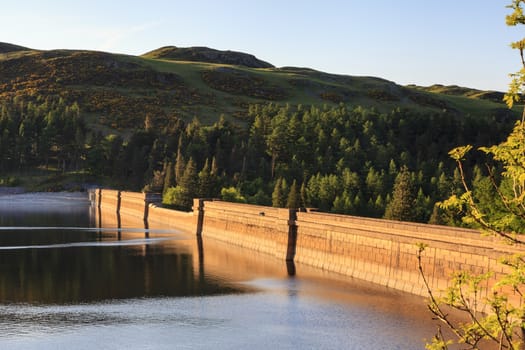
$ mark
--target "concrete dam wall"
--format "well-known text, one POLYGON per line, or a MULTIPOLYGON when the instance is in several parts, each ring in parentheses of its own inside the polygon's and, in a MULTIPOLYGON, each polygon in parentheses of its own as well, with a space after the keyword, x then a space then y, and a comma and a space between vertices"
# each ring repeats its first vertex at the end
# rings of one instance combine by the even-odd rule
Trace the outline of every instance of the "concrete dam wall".
POLYGON ((485 294, 505 268, 497 261, 503 256, 518 252, 515 247, 507 245, 492 237, 481 236, 479 231, 447 227, 313 212, 298 212, 294 210, 224 202, 216 200, 195 199, 192 212, 183 212, 159 207, 159 197, 151 194, 123 192, 108 190, 96 190, 91 193, 92 202, 106 212, 116 213, 118 220, 125 221, 127 216, 144 221, 145 227, 156 222, 193 234, 264 253, 280 259, 311 266, 418 295, 428 296, 418 269, 418 244, 422 243, 428 246, 422 254, 422 266, 432 289, 446 289, 453 271, 469 271, 473 273, 496 272, 492 280, 488 282, 485 294))

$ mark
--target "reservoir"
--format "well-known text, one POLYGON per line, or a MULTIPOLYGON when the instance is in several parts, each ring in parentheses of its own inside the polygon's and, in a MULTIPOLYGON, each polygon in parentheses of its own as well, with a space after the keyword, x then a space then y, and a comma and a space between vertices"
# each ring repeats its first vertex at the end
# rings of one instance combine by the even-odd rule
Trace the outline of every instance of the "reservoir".
POLYGON ((149 227, 140 221, 120 227, 112 213, 102 213, 107 219, 99 220, 90 205, 87 194, 71 193, 38 193, 0 196, 0 349, 7 349, 385 349, 422 349, 435 332, 436 325, 426 307, 424 299, 368 283, 300 265, 289 265, 276 258, 181 232, 175 227, 149 227))

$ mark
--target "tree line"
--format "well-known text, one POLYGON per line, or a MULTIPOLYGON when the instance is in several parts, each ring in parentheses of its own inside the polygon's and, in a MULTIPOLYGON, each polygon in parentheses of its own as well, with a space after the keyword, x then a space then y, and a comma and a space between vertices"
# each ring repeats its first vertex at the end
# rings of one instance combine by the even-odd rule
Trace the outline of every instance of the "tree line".
MULTIPOLYGON (((435 204, 461 189, 460 176, 446 152, 461 144, 485 145, 497 143, 512 127, 512 117, 496 111, 485 118, 462 116, 453 111, 432 112, 397 108, 385 113, 374 109, 348 105, 326 106, 281 105, 272 103, 249 106, 242 122, 230 122, 224 116, 211 125, 204 125, 196 118, 188 123, 173 116, 168 123, 159 126, 153 118, 146 117, 143 124, 128 133, 104 133, 88 122, 76 103, 69 105, 59 98, 39 97, 28 103, 14 99, 1 104, 0 127, 0 170, 4 173, 11 170, 46 167, 64 171, 85 171, 102 183, 122 189, 162 191, 166 205, 189 209, 192 197, 219 197, 228 200, 281 207, 315 207, 322 211, 376 217, 384 217, 422 222, 453 223, 455 219, 435 210, 435 204)), ((487 176, 480 168, 473 167, 481 187, 487 176)), ((473 156, 472 165, 480 161, 473 156)))

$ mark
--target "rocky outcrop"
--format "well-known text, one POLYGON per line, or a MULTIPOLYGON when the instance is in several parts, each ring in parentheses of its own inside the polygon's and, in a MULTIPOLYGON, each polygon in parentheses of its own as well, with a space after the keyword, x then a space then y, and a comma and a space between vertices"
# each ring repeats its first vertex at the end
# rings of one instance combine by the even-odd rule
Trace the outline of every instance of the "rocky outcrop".
POLYGON ((214 63, 235 65, 253 68, 274 68, 274 66, 264 61, 258 59, 253 55, 229 50, 225 51, 218 50, 206 47, 198 47, 180 48, 173 46, 167 46, 147 53, 143 55, 144 57, 160 59, 164 59, 180 61, 188 61, 214 63))

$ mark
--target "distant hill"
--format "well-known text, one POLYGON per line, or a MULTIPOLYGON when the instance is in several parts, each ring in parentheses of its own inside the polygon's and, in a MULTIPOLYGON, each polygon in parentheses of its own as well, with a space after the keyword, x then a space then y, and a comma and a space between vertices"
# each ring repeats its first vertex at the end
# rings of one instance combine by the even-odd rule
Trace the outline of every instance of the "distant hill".
POLYGON ((0 54, 3 53, 13 52, 20 51, 26 51, 31 49, 24 47, 7 43, 4 43, 0 42, 0 54))
POLYGON ((502 102, 505 93, 494 91, 484 91, 470 88, 462 87, 455 85, 446 86, 439 84, 435 84, 427 87, 423 87, 414 85, 409 85, 410 88, 412 88, 424 91, 449 95, 488 100, 496 102, 502 102))
POLYGON ((141 56, 148 58, 173 60, 178 61, 187 61, 225 64, 241 66, 252 68, 273 68, 274 66, 268 63, 258 59, 252 55, 244 53, 232 51, 222 51, 213 49, 206 47, 198 47, 180 48, 173 46, 167 46, 149 52, 141 56))
POLYGON ((82 113, 86 115, 90 125, 105 130, 127 131, 142 126, 147 116, 161 126, 167 126, 176 119, 191 120, 197 116, 203 124, 210 124, 218 120, 221 115, 242 125, 246 123, 248 106, 252 104, 272 102, 278 104, 326 105, 331 106, 342 103, 352 106, 361 106, 387 112, 395 108, 455 113, 459 117, 465 115, 504 118, 514 117, 501 100, 502 93, 437 85, 426 88, 414 86, 402 86, 380 78, 350 76, 330 74, 306 68, 288 67, 277 68, 248 54, 204 48, 188 48, 164 47, 141 56, 134 56, 82 50, 55 50, 45 51, 33 50, 10 44, 0 44, 0 101, 18 99, 29 101, 45 98, 51 101, 61 99, 69 103, 77 102, 82 113))

